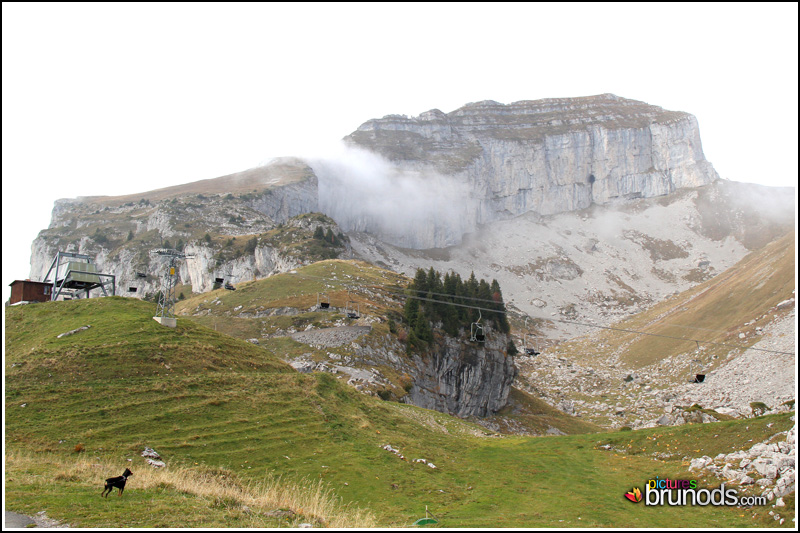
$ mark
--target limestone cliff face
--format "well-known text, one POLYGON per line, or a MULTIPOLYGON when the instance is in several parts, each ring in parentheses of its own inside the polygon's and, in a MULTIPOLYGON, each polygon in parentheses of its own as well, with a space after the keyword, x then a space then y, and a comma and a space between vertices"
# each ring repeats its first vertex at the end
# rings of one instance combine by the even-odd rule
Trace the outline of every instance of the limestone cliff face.
MULTIPOLYGON (((116 295, 140 297, 154 293, 160 289, 166 261, 153 256, 146 262, 141 262, 142 250, 129 248, 116 250, 112 253, 107 249, 97 245, 91 238, 85 237, 63 248, 50 240, 41 236, 33 242, 31 261, 31 279, 43 279, 58 251, 89 255, 97 266, 98 271, 116 276, 116 295), (138 277, 137 273, 147 274, 145 278, 138 277), (136 287, 136 292, 129 292, 130 287, 136 287)), ((234 283, 264 278, 277 273, 286 272, 301 265, 303 261, 284 254, 278 249, 265 245, 256 247, 255 252, 238 258, 219 262, 216 257, 218 249, 198 243, 185 246, 184 251, 193 257, 178 261, 178 283, 190 285, 194 293, 211 291, 216 277, 222 277, 227 281, 234 283)))
POLYGON ((453 246, 482 224, 512 218, 525 213, 549 215, 578 210, 593 204, 610 204, 636 198, 666 195, 681 188, 703 186, 719 178, 703 155, 695 117, 607 94, 593 97, 524 101, 506 105, 490 101, 469 104, 449 114, 434 109, 415 118, 394 115, 366 122, 345 140, 389 160, 388 168, 363 159, 347 168, 323 172, 324 167, 289 158, 228 176, 121 197, 92 197, 56 201, 50 228, 42 231, 32 247, 31 279, 42 279, 56 251, 74 251, 95 257, 103 272, 116 274, 121 284, 138 281, 140 291, 153 292, 156 283, 136 277, 135 272, 157 273, 146 252, 168 241, 174 246, 179 240, 198 254, 197 267, 182 266, 182 283, 191 283, 195 291, 208 289, 220 273, 233 275, 241 281, 263 276, 288 264, 266 247, 248 257, 234 257, 225 250, 227 240, 261 235, 303 213, 323 211, 344 231, 365 232, 396 246, 417 249, 453 246), (205 232, 213 237, 214 243, 203 243, 205 232), (204 245, 214 250, 205 255, 204 245))
POLYGON ((214 256, 214 250, 209 247, 200 245, 190 245, 185 248, 185 252, 194 256, 182 262, 179 269, 179 278, 192 285, 192 292, 200 293, 212 290, 215 278, 219 276, 232 283, 236 283, 264 278, 279 273, 288 271, 299 266, 302 262, 283 255, 280 250, 269 246, 257 246, 254 252, 218 265, 214 256))
POLYGON ((414 118, 395 115, 368 121, 345 139, 348 143, 377 152, 401 168, 420 172, 431 171, 456 177, 458 181, 467 184, 478 206, 471 215, 472 225, 510 218, 530 211, 543 215, 579 210, 593 204, 608 204, 627 199, 665 195, 680 188, 707 185, 719 177, 703 154, 697 121, 689 113, 668 111, 640 102, 606 94, 592 97, 523 101, 505 105, 490 101, 469 104, 449 114, 434 109, 414 118))
POLYGON ((310 239, 317 227, 339 234, 340 230, 332 220, 319 214, 304 215, 318 210, 316 178, 310 168, 294 159, 220 178, 121 197, 89 197, 56 200, 49 227, 41 232, 32 244, 30 279, 43 280, 57 252, 72 252, 90 256, 100 272, 116 275, 116 294, 143 298, 159 290, 166 263, 164 259, 148 254, 152 249, 178 247, 193 257, 178 262, 178 284, 191 285, 192 292, 205 292, 211 290, 217 277, 234 284, 288 271, 309 261, 327 258, 329 254, 345 252, 346 243, 338 250, 324 249, 324 257, 319 256, 320 246, 310 239), (254 239, 255 246, 246 247, 245 243, 254 239))
POLYGON ((254 210, 267 216, 277 223, 284 223, 293 217, 306 213, 319 212, 318 187, 316 176, 312 176, 306 179, 295 183, 288 184, 278 188, 268 190, 248 201, 247 205, 254 210))
POLYGON ((518 372, 512 357, 506 354, 507 336, 492 331, 484 344, 469 343, 461 339, 446 337, 438 339, 428 354, 414 357, 415 368, 414 384, 405 399, 407 403, 452 414, 461 417, 475 416, 484 417, 493 414, 506 405, 511 386, 518 372))

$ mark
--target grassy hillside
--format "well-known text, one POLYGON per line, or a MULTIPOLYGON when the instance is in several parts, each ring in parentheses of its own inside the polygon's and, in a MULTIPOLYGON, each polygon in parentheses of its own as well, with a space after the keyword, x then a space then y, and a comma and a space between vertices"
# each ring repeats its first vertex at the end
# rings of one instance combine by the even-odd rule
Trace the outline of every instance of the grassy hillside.
POLYGON ((615 329, 595 333, 589 341, 579 339, 560 345, 560 351, 586 355, 585 360, 589 360, 593 354, 601 359, 612 353, 619 353, 621 361, 634 368, 650 365, 671 355, 696 351, 697 345, 692 339, 707 341, 702 344, 704 363, 713 366, 715 360, 722 361, 734 347, 742 350, 754 344, 761 338, 754 332, 778 315, 791 311, 775 309, 776 304, 793 296, 795 285, 795 235, 793 231, 763 248, 748 255, 733 267, 721 274, 624 321, 614 325, 615 329), (621 330, 644 332, 651 335, 628 334, 621 330))
MULTIPOLYGON (((411 281, 406 277, 360 261, 344 260, 327 260, 299 268, 293 273, 280 274, 261 280, 239 284, 236 291, 219 290, 189 298, 176 304, 176 312, 202 325, 241 339, 259 339, 262 348, 287 361, 308 354, 316 361, 330 361, 330 355, 360 359, 349 343, 335 348, 320 348, 294 341, 287 333, 345 325, 368 324, 373 328, 358 341, 360 345, 403 352, 406 348, 390 330, 389 320, 401 324, 404 299, 396 293, 411 281), (361 320, 350 320, 344 312, 347 302, 360 305, 361 320), (318 295, 324 292, 332 307, 325 311, 316 310, 318 295), (270 314, 281 310, 292 310, 291 314, 270 314)), ((511 405, 488 421, 509 432, 523 432, 531 434, 545 434, 551 427, 567 433, 596 432, 601 428, 567 415, 520 391, 513 393, 511 405)), ((409 375, 392 365, 371 359, 363 362, 353 362, 353 366, 379 369, 393 384, 384 388, 396 398, 404 397, 409 375)), ((384 387, 377 387, 377 392, 383 392, 384 387)))
POLYGON ((332 259, 315 263, 298 269, 293 273, 280 274, 259 280, 237 284, 236 291, 217 290, 193 296, 176 304, 176 313, 188 316, 243 316, 271 309, 290 307, 306 311, 316 306, 318 293, 326 293, 332 308, 344 308, 349 299, 363 304, 367 312, 382 316, 392 304, 387 296, 380 293, 380 287, 404 285, 408 282, 405 277, 360 261, 349 261, 332 259))
POLYGON ((602 428, 591 422, 571 416, 567 416, 561 411, 551 406, 545 402, 517 388, 512 388, 509 395, 508 405, 495 415, 487 418, 488 423, 495 425, 501 433, 538 435, 555 434, 573 434, 596 433, 604 431, 602 428))
MULTIPOLYGON (((341 347, 320 349, 294 341, 288 334, 310 328, 319 329, 347 325, 371 325, 371 331, 364 337, 369 343, 384 344, 390 333, 387 322, 389 317, 398 315, 401 308, 396 295, 383 291, 387 287, 404 286, 408 281, 402 276, 359 261, 327 260, 299 268, 292 273, 286 273, 255 281, 237 284, 237 291, 221 289, 188 298, 176 304, 176 313, 196 323, 241 339, 259 339, 262 348, 285 361, 310 353, 314 360, 327 360, 332 352, 342 356, 354 354, 349 344, 341 347), (346 305, 359 306, 361 316, 358 320, 348 318, 345 312, 346 305), (319 300, 327 300, 331 307, 327 310, 318 310, 316 306, 319 300)), ((386 375, 394 374, 391 368, 382 365, 381 370, 386 375)))
POLYGON ((303 181, 313 177, 313 171, 302 161, 292 158, 283 158, 267 165, 216 178, 202 180, 140 193, 120 196, 100 196, 82 197, 81 200, 99 205, 116 206, 129 202, 138 202, 143 199, 155 202, 182 196, 202 194, 238 194, 254 192, 303 181))
MULTIPOLYGON (((179 317, 177 329, 164 328, 152 320, 152 305, 130 299, 108 298, 20 306, 6 309, 5 481, 6 509, 33 514, 44 509, 50 517, 81 527, 270 527, 306 522, 339 527, 407 526, 424 515, 426 504, 444 527, 672 527, 677 524, 705 527, 776 525, 766 514, 769 508, 648 508, 625 501, 623 493, 656 475, 689 477, 682 454, 661 461, 649 454, 654 441, 672 444, 690 457, 748 447, 747 439, 760 439, 793 425, 787 414, 721 424, 630 432, 538 438, 503 437, 449 416, 364 395, 341 383, 333 374, 297 374, 266 350, 179 317), (119 474, 128 465, 134 472, 123 497, 101 500, 102 479, 119 474), (157 450, 168 467, 155 471, 139 455, 146 445, 157 450), (611 443, 618 448, 630 445, 630 454, 600 448, 611 443), (92 327, 59 339, 57 335, 87 325, 92 327), (405 457, 381 448, 388 443, 405 457)), ((702 486, 717 486, 713 480, 704 480, 702 486)))

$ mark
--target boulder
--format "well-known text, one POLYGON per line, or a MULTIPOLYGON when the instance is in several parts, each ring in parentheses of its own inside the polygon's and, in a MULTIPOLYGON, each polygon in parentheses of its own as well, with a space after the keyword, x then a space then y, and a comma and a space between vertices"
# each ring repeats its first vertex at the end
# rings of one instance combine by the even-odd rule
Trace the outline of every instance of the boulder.
POLYGON ((141 452, 141 456, 147 458, 157 459, 161 459, 160 455, 153 449, 149 447, 145 447, 145 449, 141 452))
POLYGON ((692 460, 689 469, 690 471, 703 469, 713 461, 711 457, 705 456, 693 459, 692 460))
POLYGON ((766 459, 761 456, 752 462, 751 466, 763 477, 768 479, 773 480, 777 477, 778 471, 776 466, 772 463, 770 459, 766 459))
POLYGON ((740 471, 736 469, 731 468, 729 464, 726 464, 721 471, 721 475, 726 479, 736 482, 741 480, 745 475, 740 471))

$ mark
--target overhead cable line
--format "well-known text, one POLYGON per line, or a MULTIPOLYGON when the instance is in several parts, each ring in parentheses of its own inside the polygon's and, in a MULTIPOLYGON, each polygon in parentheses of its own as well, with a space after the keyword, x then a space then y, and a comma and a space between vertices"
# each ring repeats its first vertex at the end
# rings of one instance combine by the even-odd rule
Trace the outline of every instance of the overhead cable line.
MULTIPOLYGON (((428 295, 441 296, 449 298, 455 298, 495 304, 500 304, 496 300, 459 295, 448 294, 444 293, 438 293, 420 289, 403 288, 398 286, 383 286, 371 285, 369 286, 383 291, 404 296, 408 296, 407 291, 412 291, 428 295)), ((290 275, 325 281, 330 281, 330 278, 315 276, 303 273, 295 273, 290 275)), ((345 281, 337 279, 336 281, 345 281)))
MULTIPOLYGON (((643 332, 635 330, 605 326, 568 320, 553 318, 546 318, 536 317, 525 314, 531 318, 539 318, 543 320, 550 320, 567 324, 577 325, 621 332, 657 337, 666 338, 676 340, 693 342, 739 349, 744 347, 715 342, 653 333, 643 332)), ((509 314, 507 310, 490 309, 451 302, 444 302, 432 299, 406 295, 409 298, 425 301, 475 309, 492 312, 509 314)), ((794 353, 750 347, 745 347, 744 349, 754 350, 763 352, 787 355, 794 355, 794 353)))
MULTIPOLYGON (((524 313, 520 314, 535 319, 596 328, 633 334, 665 338, 682 341, 701 343, 708 345, 720 346, 729 348, 751 350, 777 354, 794 356, 795 353, 751 347, 743 347, 711 341, 644 332, 636 330, 599 325, 555 318, 537 317, 524 313)), ((475 306, 411 295, 406 292, 393 291, 379 286, 372 285, 372 287, 403 297, 440 304, 448 305, 504 314, 511 314, 505 309, 501 310, 475 306)), ((450 295, 413 289, 405 289, 405 291, 423 292, 432 295, 439 295, 451 298, 460 298, 497 304, 502 303, 497 301, 457 295, 450 295)), ((324 280, 330 279, 304 274, 295 274, 303 277, 324 280)), ((697 330, 706 328, 693 328, 697 330)), ((713 332, 722 330, 709 330, 713 332)))

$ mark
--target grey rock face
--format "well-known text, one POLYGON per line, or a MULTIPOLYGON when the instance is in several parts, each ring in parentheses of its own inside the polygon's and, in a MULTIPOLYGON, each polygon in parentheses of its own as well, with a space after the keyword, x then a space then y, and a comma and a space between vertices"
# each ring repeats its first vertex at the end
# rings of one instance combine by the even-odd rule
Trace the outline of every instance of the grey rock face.
MULTIPOLYGON (((178 262, 178 283, 192 285, 192 292, 206 292, 212 289, 215 278, 220 277, 231 283, 254 280, 290 270, 303 264, 303 260, 267 244, 257 245, 254 251, 243 255, 221 255, 222 242, 212 243, 196 237, 206 231, 213 235, 233 238, 264 234, 278 224, 313 232, 317 224, 338 234, 340 230, 331 222, 326 224, 292 217, 317 211, 317 180, 309 168, 307 174, 280 182, 280 176, 268 179, 272 174, 265 170, 261 181, 253 184, 262 187, 261 192, 244 194, 218 194, 212 197, 195 193, 203 187, 195 183, 167 198, 159 198, 160 190, 135 196, 137 201, 108 200, 104 198, 64 199, 55 201, 50 227, 39 234, 31 248, 31 279, 43 280, 57 252, 73 252, 90 256, 100 272, 116 276, 117 295, 140 297, 160 290, 165 261, 147 254, 151 249, 183 243, 183 251, 192 257, 178 262)), ((257 173, 259 168, 229 177, 217 178, 217 190, 234 190, 243 175, 257 173)))
MULTIPOLYGON (((703 154, 697 121, 688 113, 668 111, 643 103, 606 94, 592 97, 523 101, 505 105, 489 101, 469 104, 449 114, 434 109, 415 118, 394 115, 366 122, 344 141, 378 153, 402 169, 454 176, 458 182, 467 184, 478 206, 468 221, 471 226, 514 217, 530 211, 547 215, 586 208, 593 203, 603 205, 636 198, 666 195, 680 188, 707 185, 719 177, 703 154)), ((428 248, 454 244, 430 241, 422 244, 428 248)), ((379 228, 365 228, 380 235, 379 228)))
POLYGON ((448 337, 434 347, 426 358, 414 357, 417 373, 414 377, 414 385, 406 398, 407 403, 452 414, 461 417, 475 416, 484 417, 492 414, 506 405, 511 386, 517 373, 513 358, 504 352, 509 338, 495 332, 488 335, 485 344, 474 344, 448 337))
POLYGON ((269 190, 248 203, 251 208, 267 216, 277 223, 284 223, 293 217, 301 214, 319 211, 318 204, 318 185, 316 177, 313 176, 305 180, 283 186, 277 189, 269 190))

